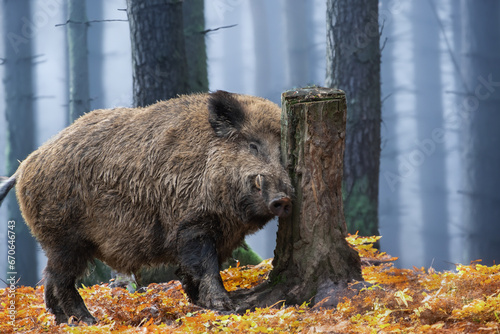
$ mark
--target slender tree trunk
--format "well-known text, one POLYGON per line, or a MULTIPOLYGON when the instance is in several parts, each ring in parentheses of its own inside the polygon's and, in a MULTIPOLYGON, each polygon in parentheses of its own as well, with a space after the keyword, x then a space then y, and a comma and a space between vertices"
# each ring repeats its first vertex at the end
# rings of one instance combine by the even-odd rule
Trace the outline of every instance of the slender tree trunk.
MULTIPOLYGON (((460 191, 463 187, 463 169, 464 165, 462 157, 462 149, 461 145, 464 133, 463 128, 464 123, 454 123, 450 127, 454 132, 452 139, 457 147, 461 148, 455 152, 451 152, 452 163, 456 166, 452 178, 453 182, 450 186, 449 214, 450 218, 450 235, 452 236, 450 242, 451 262, 458 263, 463 263, 464 259, 464 251, 463 251, 467 236, 464 232, 464 217, 463 210, 464 198, 460 191)), ((451 97, 451 102, 453 106, 457 106, 461 104, 463 100, 463 94, 458 93, 468 91, 468 89, 464 86, 465 82, 461 65, 461 36, 462 22, 461 5, 460 1, 452 0, 448 0, 450 9, 449 19, 452 23, 448 29, 453 37, 449 41, 451 45, 450 57, 453 63, 453 82, 452 89, 455 93, 451 97)), ((456 107, 446 113, 445 120, 446 123, 452 123, 449 119, 461 120, 456 107)))
MULTIPOLYGON (((2 6, 3 38, 5 54, 4 67, 4 81, 6 105, 5 110, 7 125, 6 171, 8 175, 14 174, 22 160, 26 158, 34 149, 36 136, 35 131, 33 108, 33 89, 32 44, 33 32, 26 21, 31 15, 31 0, 2 0, 2 6)), ((8 277, 13 275, 19 280, 18 284, 34 286, 38 282, 37 253, 36 241, 32 236, 21 215, 14 193, 12 191, 8 198, 8 221, 15 221, 15 253, 13 254, 15 263, 8 265, 7 272, 15 272, 8 277)), ((7 247, 6 239, 3 243, 3 247, 7 247)))
POLYGON ((294 205, 291 217, 280 219, 272 271, 270 275, 270 284, 265 284, 247 292, 235 293, 236 298, 240 293, 247 296, 243 307, 271 305, 282 299, 289 304, 299 304, 308 300, 313 304, 328 298, 324 306, 336 305, 340 296, 353 292, 347 289, 347 282, 362 281, 360 259, 356 251, 351 248, 345 239, 347 231, 343 213, 342 186, 346 109, 345 96, 342 91, 325 88, 312 88, 285 92, 282 96, 282 160, 290 175, 295 191, 294 205))
POLYGON ((426 267, 431 266, 438 270, 451 269, 449 263, 450 259, 449 252, 447 189, 445 169, 446 152, 444 146, 444 130, 443 111, 439 39, 440 31, 432 6, 429 2, 413 2, 412 16, 414 45, 414 62, 415 84, 417 88, 416 109, 418 136, 416 147, 422 160, 419 170, 420 182, 420 192, 422 207, 422 231, 424 243, 424 262, 426 267))
POLYGON ((310 55, 312 47, 311 24, 312 8, 308 0, 288 0, 284 6, 284 17, 286 42, 286 59, 287 87, 297 87, 304 86, 312 82, 310 55))
MULTIPOLYGON (((106 93, 103 84, 103 65, 104 61, 103 46, 104 28, 106 23, 97 22, 95 23, 90 23, 88 31, 88 67, 90 107, 90 110, 101 109, 106 107, 105 103, 106 93)), ((87 3, 87 12, 90 20, 100 20, 104 19, 103 14, 104 1, 100 0, 85 0, 87 3)))
MULTIPOLYGON (((240 92, 245 91, 247 79, 242 75, 241 70, 244 66, 244 61, 243 44, 247 42, 243 38, 243 29, 240 24, 232 28, 226 29, 221 33, 222 37, 222 47, 224 51, 224 59, 229 59, 232 61, 226 61, 220 69, 223 77, 222 86, 227 90, 235 92, 240 92), (234 74, 238 72, 238 76, 234 74)), ((242 8, 243 4, 231 8, 231 15, 223 15, 220 25, 231 25, 236 24, 242 21, 244 16, 242 8)), ((213 87, 218 89, 220 87, 213 87)))
POLYGON ((130 30, 132 52, 134 105, 139 106, 151 105, 159 100, 165 100, 189 92, 187 63, 186 59, 184 35, 182 1, 176 0, 151 0, 146 2, 138 0, 127 0, 127 8, 130 30))
POLYGON ((358 231, 362 235, 378 235, 378 194, 380 151, 380 133, 381 113, 380 90, 380 56, 378 14, 378 0, 327 0, 327 64, 326 85, 344 90, 347 96, 348 113, 347 118, 346 147, 344 166, 344 179, 343 188, 345 215, 348 228, 350 232, 358 231))
MULTIPOLYGON (((88 36, 80 40, 78 48, 88 50, 88 57, 82 57, 78 60, 82 62, 82 66, 75 65, 70 72, 75 71, 80 73, 73 72, 73 76, 78 77, 78 84, 88 87, 87 93, 85 93, 85 88, 82 89, 83 95, 79 91, 73 93, 81 99, 85 99, 89 102, 87 111, 81 110, 82 112, 86 112, 97 109, 105 108, 105 90, 103 86, 103 43, 104 23, 97 22, 84 25, 74 26, 74 28, 81 29, 85 29, 84 34, 88 36), (85 72, 81 70, 87 66, 88 70, 85 72), (88 95, 84 98, 83 93, 88 95)), ((86 286, 107 282, 112 278, 111 273, 111 268, 106 265, 98 259, 94 259, 92 266, 87 275, 79 280, 77 284, 83 284, 86 286)), ((87 8, 80 8, 88 13, 89 19, 84 15, 80 18, 85 21, 92 20, 103 20, 103 10, 104 4, 102 0, 83 0, 76 5, 83 6, 87 3, 87 8)), ((74 57, 69 57, 70 63, 75 61, 74 57)), ((69 54, 72 52, 70 47, 69 54)))
POLYGON ((266 3, 261 0, 255 0, 250 2, 249 3, 253 25, 254 46, 255 54, 255 94, 262 97, 269 98, 268 94, 269 94, 271 83, 268 76, 271 71, 270 64, 269 40, 268 36, 267 7, 266 3))
MULTIPOLYGON (((462 22, 461 1, 449 0, 451 7, 451 14, 453 37, 453 54, 455 58, 456 65, 455 66, 455 79, 457 90, 466 91, 468 90, 464 81, 463 73, 460 68, 460 64, 462 48, 462 22)), ((462 98, 461 96, 457 96, 457 105, 461 102, 462 98)))
POLYGON ((88 24, 86 14, 86 1, 80 0, 70 0, 68 3, 68 13, 69 17, 67 35, 68 36, 69 60, 69 124, 85 113, 90 111, 89 81, 88 62, 87 33, 88 24))
POLYGON ((185 42, 189 80, 189 88, 190 92, 207 92, 209 88, 207 68, 207 59, 205 38, 205 34, 201 32, 205 31, 204 6, 204 0, 191 0, 183 2, 183 14, 185 42))
POLYGON ((381 0, 380 16, 383 27, 383 33, 381 43, 384 47, 381 53, 381 91, 383 103, 381 113, 384 121, 381 127, 381 154, 380 169, 379 192, 379 209, 380 233, 383 237, 381 240, 381 248, 390 254, 397 255, 401 255, 400 246, 401 233, 400 184, 398 166, 398 157, 400 153, 398 146, 398 139, 397 114, 395 104, 395 96, 396 90, 394 77, 395 73, 394 62, 395 62, 394 47, 396 40, 394 25, 393 14, 390 9, 390 4, 393 0, 381 0))
MULTIPOLYGON (((284 61, 286 58, 287 53, 286 46, 286 38, 283 38, 285 28, 284 25, 284 15, 268 15, 267 19, 269 31, 274 32, 272 33, 267 32, 269 45, 269 57, 268 61, 271 72, 268 75, 269 85, 270 89, 267 95, 270 100, 276 103, 280 103, 280 97, 285 88, 290 89, 285 79, 287 70, 284 61)), ((283 10, 284 1, 266 1, 267 13, 279 13, 283 10)), ((272 236, 273 240, 273 244, 275 241, 275 230, 272 236)), ((324 57, 324 53, 321 53, 321 60, 324 57)), ((274 250, 274 244, 272 249, 274 250)))
POLYGON ((460 113, 465 123, 463 154, 464 168, 464 215, 467 237, 465 248, 465 261, 480 259, 487 265, 500 263, 500 197, 499 193, 500 185, 500 178, 498 174, 500 167, 500 135, 498 129, 500 122, 500 43, 500 2, 493 0, 474 1, 470 0, 462 0, 462 40, 463 60, 462 67, 468 91, 462 101, 460 113))

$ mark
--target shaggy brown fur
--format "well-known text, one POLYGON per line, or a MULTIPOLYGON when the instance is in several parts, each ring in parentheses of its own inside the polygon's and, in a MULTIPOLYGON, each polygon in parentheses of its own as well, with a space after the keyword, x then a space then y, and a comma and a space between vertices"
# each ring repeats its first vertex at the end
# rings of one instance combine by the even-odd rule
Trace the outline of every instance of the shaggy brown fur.
POLYGON ((95 323, 75 288, 75 280, 85 272, 88 262, 96 257, 122 273, 136 273, 142 266, 169 263, 178 264, 183 286, 192 301, 202 306, 220 309, 232 309, 231 301, 223 287, 218 267, 243 240, 246 234, 255 232, 274 216, 286 216, 290 211, 291 186, 288 175, 280 163, 280 108, 266 99, 218 91, 214 93, 183 96, 142 108, 118 108, 110 110, 96 110, 85 115, 30 155, 3 187, 5 194, 16 181, 16 192, 24 218, 46 253, 48 262, 45 272, 45 305, 55 314, 57 322, 65 322, 70 315, 88 323, 95 323))

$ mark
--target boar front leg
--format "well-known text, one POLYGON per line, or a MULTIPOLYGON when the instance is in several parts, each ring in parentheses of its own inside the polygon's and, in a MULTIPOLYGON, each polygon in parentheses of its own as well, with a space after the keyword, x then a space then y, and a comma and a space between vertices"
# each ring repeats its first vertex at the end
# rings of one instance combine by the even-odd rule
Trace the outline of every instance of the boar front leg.
POLYGON ((213 228, 213 222, 205 218, 183 222, 180 227, 177 236, 177 247, 179 267, 177 274, 181 279, 183 288, 193 303, 208 308, 220 310, 231 310, 233 306, 228 294, 223 285, 220 274, 219 261, 216 246, 216 239, 221 236, 213 228))

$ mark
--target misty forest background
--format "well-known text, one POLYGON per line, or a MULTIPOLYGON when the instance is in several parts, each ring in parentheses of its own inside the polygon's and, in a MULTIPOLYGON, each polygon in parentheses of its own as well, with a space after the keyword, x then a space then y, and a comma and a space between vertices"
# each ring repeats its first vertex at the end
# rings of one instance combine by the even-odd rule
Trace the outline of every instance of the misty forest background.
MULTIPOLYGON (((346 215, 350 232, 375 232, 383 236, 379 245, 383 251, 400 258, 395 264, 400 267, 432 267, 440 270, 453 269, 455 263, 465 263, 482 258, 489 265, 500 258, 500 149, 500 3, 494 0, 380 0, 378 17, 372 19, 379 24, 381 56, 381 147, 378 192, 378 218, 365 223, 369 228, 359 227, 348 210, 368 208, 370 204, 361 198, 348 204, 346 215)), ((189 28, 184 22, 185 34, 205 37, 209 91, 220 89, 265 97, 279 104, 281 93, 286 90, 307 85, 332 85, 326 81, 327 63, 326 0, 206 0, 204 10, 205 26, 189 28)), ((64 0, 32 0, 30 12, 22 17, 25 39, 30 41, 32 57, 24 58, 32 64, 33 85, 18 93, 31 96, 35 117, 32 132, 15 132, 16 136, 33 140, 36 148, 69 124, 69 73, 67 29, 68 9, 64 0)), ((133 105, 131 41, 125 0, 86 0, 88 27, 88 57, 90 110, 133 105)), ((6 92, 13 84, 6 79, 5 66, 12 41, 7 38, 10 26, 2 14, 0 54, 0 77, 4 78, 0 92, 0 175, 7 175, 7 149, 6 92)), ((273 221, 262 231, 247 238, 247 242, 263 258, 272 258, 276 240, 277 222, 273 221)), ((0 249, 0 272, 7 272, 7 207, 17 205, 10 195, 7 204, 0 207, 0 249)), ((373 37, 369 30, 355 32, 356 38, 339 45, 345 50, 362 51, 373 37)), ((30 260, 39 280, 45 263, 43 252, 39 249, 30 260)), ((363 185, 368 191, 378 186, 363 185)), ((349 106, 349 90, 341 86, 346 92, 349 106)), ((18 220, 17 228, 26 226, 18 220)), ((361 144, 369 145, 377 138, 361 144)), ((19 114, 20 124, 26 121, 19 114)), ((17 255, 24 251, 18 247, 17 255)))

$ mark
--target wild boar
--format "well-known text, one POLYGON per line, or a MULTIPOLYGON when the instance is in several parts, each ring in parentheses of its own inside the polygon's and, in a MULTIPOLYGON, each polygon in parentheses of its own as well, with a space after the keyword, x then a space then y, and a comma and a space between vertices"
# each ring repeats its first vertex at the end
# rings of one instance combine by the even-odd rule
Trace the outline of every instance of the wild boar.
POLYGON ((220 277, 219 266, 243 241, 245 236, 260 229, 272 218, 287 216, 291 210, 292 189, 288 174, 280 163, 280 108, 273 103, 261 98, 218 91, 208 94, 187 95, 141 108, 121 108, 93 111, 83 116, 27 157, 20 165, 16 173, 0 186, 0 202, 14 185, 24 219, 49 259, 44 272, 46 308, 55 315, 57 323, 67 322, 71 315, 88 324, 96 323, 75 287, 75 280, 84 274, 90 261, 96 257, 122 273, 135 273, 143 266, 170 263, 178 265, 183 288, 193 303, 209 308, 231 310, 232 303, 220 277))

